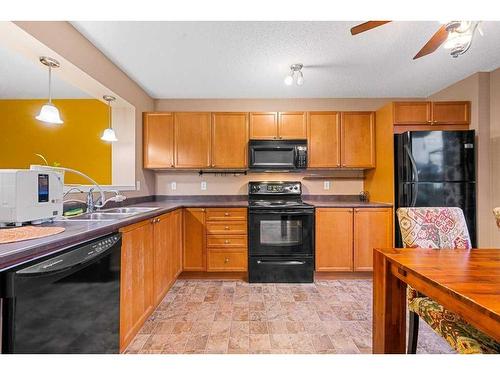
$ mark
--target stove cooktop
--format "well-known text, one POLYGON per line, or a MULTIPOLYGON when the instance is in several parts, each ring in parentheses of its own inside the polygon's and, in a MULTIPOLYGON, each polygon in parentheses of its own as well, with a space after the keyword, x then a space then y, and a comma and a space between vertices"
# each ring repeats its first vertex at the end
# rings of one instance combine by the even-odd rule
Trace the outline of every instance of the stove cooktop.
POLYGON ((305 203, 300 200, 249 200, 249 207, 262 208, 274 208, 272 209, 281 208, 312 208, 313 206, 309 204, 305 203))

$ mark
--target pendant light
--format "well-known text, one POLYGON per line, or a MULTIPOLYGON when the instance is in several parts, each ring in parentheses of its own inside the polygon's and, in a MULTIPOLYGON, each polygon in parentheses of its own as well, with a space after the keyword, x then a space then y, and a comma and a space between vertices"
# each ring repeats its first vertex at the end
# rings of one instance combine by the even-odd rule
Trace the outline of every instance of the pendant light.
POLYGON ((58 68, 61 64, 56 60, 49 57, 42 56, 39 59, 42 64, 46 65, 49 69, 49 97, 48 103, 44 104, 41 109, 39 113, 36 117, 37 120, 47 123, 56 124, 62 124, 63 122, 60 117, 59 110, 52 104, 51 85, 51 74, 52 68, 58 68))
POLYGON ((116 98, 112 96, 108 95, 104 95, 103 98, 108 104, 108 128, 104 130, 101 140, 108 142, 114 142, 118 141, 118 140, 112 127, 112 119, 111 102, 116 100, 116 98))

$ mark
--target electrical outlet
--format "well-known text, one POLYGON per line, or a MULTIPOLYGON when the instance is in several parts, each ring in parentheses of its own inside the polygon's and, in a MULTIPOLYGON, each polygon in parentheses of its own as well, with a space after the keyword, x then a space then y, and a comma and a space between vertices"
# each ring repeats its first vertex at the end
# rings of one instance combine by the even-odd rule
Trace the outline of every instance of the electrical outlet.
POLYGON ((174 191, 176 190, 176 182, 171 182, 171 190, 174 191))
POLYGON ((206 181, 202 181, 201 184, 201 190, 207 190, 207 183, 206 181))
POLYGON ((141 190, 141 183, 138 179, 138 181, 136 181, 136 190, 139 191, 141 190))
POLYGON ((323 185, 324 190, 330 190, 330 181, 324 181, 324 187, 323 185))

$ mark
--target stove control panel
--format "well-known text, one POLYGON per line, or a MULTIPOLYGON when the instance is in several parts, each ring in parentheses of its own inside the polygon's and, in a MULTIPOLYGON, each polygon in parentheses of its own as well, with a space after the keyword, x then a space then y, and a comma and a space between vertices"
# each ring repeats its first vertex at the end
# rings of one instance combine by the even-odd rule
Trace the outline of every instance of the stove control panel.
POLYGON ((271 181, 259 182, 253 181, 249 183, 249 195, 301 195, 301 183, 297 181, 271 181))

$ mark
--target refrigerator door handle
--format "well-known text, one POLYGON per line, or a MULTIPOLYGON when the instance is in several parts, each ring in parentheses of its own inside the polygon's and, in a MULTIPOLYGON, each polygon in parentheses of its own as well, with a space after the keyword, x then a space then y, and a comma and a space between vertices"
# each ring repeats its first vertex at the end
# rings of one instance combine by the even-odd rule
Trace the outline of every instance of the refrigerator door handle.
POLYGON ((412 182, 410 189, 411 200, 410 207, 415 207, 416 202, 418 193, 418 182, 419 182, 417 166, 412 154, 408 146, 406 144, 404 147, 407 154, 411 163, 413 174, 412 182), (415 191, 413 194, 413 185, 415 185, 415 191))

